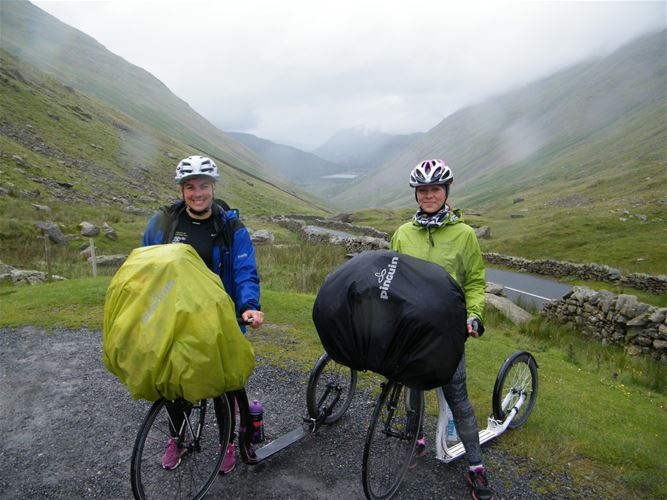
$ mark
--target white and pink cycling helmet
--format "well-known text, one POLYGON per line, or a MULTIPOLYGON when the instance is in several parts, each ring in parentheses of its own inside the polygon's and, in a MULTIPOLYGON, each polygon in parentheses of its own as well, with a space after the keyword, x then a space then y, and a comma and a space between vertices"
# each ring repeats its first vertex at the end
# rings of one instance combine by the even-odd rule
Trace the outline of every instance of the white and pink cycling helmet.
POLYGON ((204 176, 216 181, 219 177, 218 169, 215 163, 209 158, 201 156, 190 156, 180 161, 176 168, 175 181, 180 184, 188 178, 204 176))
POLYGON ((440 159, 432 159, 423 161, 413 168, 410 175, 410 186, 416 188, 421 186, 434 185, 443 185, 447 188, 453 181, 453 175, 451 169, 440 159))

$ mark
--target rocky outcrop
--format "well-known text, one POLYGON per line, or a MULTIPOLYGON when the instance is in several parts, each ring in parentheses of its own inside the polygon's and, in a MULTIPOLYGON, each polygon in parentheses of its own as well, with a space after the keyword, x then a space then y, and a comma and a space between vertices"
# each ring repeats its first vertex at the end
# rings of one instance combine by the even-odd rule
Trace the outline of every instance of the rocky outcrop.
POLYGON ((557 277, 570 276, 589 281, 599 281, 623 284, 639 290, 647 291, 655 294, 667 292, 667 275, 656 276, 640 273, 624 275, 617 269, 593 263, 589 264, 580 264, 549 259, 533 260, 517 257, 503 255, 496 253, 484 253, 483 257, 487 262, 526 272, 557 277))
POLYGON ((547 302, 541 312, 547 319, 566 324, 571 328, 603 343, 623 346, 630 355, 646 355, 667 364, 667 308, 661 308, 638 302, 637 297, 633 295, 617 295, 607 291, 598 291, 582 286, 577 286, 567 295, 559 300, 547 302))
POLYGON ((67 245, 68 241, 57 224, 52 221, 41 221, 36 223, 36 225, 41 231, 45 235, 53 242, 57 244, 67 245))
MULTIPOLYGON (((47 273, 34 270, 24 270, 18 269, 3 263, 0 260, 0 283, 10 283, 14 285, 29 285, 40 284, 49 281, 49 277, 47 273)), ((63 277, 55 275, 51 275, 51 280, 56 281, 66 280, 63 277)))
POLYGON ((497 310, 515 324, 525 323, 532 319, 532 315, 505 297, 488 293, 485 293, 485 307, 491 307, 497 310))
POLYGON ((485 291, 485 308, 491 307, 495 309, 506 317, 515 324, 525 323, 532 319, 532 315, 505 297, 504 286, 487 281, 485 291))
POLYGON ((275 240, 275 236, 271 231, 265 230, 258 230, 254 231, 251 231, 251 240, 254 245, 267 245, 273 244, 275 240))

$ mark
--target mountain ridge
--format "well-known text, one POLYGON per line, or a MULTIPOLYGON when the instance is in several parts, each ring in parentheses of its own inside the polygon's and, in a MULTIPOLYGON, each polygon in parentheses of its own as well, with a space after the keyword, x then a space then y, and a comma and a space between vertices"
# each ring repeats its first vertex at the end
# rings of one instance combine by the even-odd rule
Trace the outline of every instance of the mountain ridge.
POLYGON ((27 1, 14 1, 1 3, 0 27, 2 31, 2 48, 40 69, 52 74, 74 88, 89 94, 137 119, 148 123, 199 149, 209 150, 220 160, 232 163, 244 170, 270 178, 274 182, 289 188, 290 182, 242 145, 226 136, 195 111, 184 101, 173 94, 166 85, 147 71, 132 64, 108 50, 93 38, 82 32, 65 24, 27 1))
POLYGON ((566 142, 581 141, 605 124, 603 119, 622 119, 625 114, 642 104, 665 106, 664 74, 665 30, 641 37, 606 57, 577 64, 531 84, 458 111, 447 117, 423 136, 392 159, 367 174, 352 186, 334 198, 334 202, 361 208, 365 202, 375 206, 406 206, 412 202, 412 196, 404 191, 402 179, 406 177, 410 167, 426 157, 442 157, 453 167, 457 189, 464 196, 471 185, 501 169, 516 165, 546 148, 557 146, 567 149, 566 142), (629 75, 614 75, 614 65, 624 65, 629 75), (594 119, 592 124, 585 120, 594 119))
POLYGON ((361 127, 337 130, 328 140, 312 151, 317 155, 332 162, 343 165, 349 169, 359 172, 367 172, 384 162, 421 137, 424 133, 418 132, 407 134, 390 134, 361 127))

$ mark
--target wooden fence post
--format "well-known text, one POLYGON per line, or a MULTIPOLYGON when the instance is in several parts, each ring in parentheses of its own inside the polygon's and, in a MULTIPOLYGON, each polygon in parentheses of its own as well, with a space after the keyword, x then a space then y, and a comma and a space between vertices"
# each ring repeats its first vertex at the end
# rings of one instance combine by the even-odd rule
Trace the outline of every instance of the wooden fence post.
POLYGON ((50 247, 49 237, 46 231, 43 235, 44 239, 44 243, 45 255, 47 266, 47 281, 52 282, 52 267, 50 247))
POLYGON ((97 277, 97 265, 96 258, 94 241, 92 237, 90 237, 89 240, 91 258, 92 268, 93 277, 97 277))

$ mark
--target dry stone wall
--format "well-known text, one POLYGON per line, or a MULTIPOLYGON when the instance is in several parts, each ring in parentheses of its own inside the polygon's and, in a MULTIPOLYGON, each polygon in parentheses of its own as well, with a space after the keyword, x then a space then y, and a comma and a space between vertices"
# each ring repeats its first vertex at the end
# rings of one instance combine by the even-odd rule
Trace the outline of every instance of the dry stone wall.
POLYGON ((608 282, 622 284, 641 290, 656 294, 667 292, 667 275, 654 276, 642 273, 636 273, 624 275, 617 269, 597 264, 580 264, 548 259, 533 260, 494 253, 483 253, 484 258, 487 262, 526 272, 557 277, 568 276, 573 276, 583 280, 608 282))
POLYGON ((646 355, 667 364, 667 308, 661 308, 638 302, 637 297, 633 295, 617 295, 607 291, 598 291, 582 286, 576 286, 571 293, 559 300, 549 302, 544 305, 541 314, 547 318, 566 325, 573 329, 607 344, 623 346, 630 355, 646 355))
MULTIPOLYGON (((353 227, 355 232, 359 232, 360 226, 353 226, 346 223, 342 226, 331 227, 325 228, 326 220, 307 216, 276 216, 271 218, 271 221, 299 234, 306 242, 314 244, 325 244, 341 246, 345 247, 348 252, 352 253, 356 253, 367 250, 385 249, 389 248, 389 242, 384 237, 362 236, 335 234, 339 231, 350 232, 349 226, 353 227), (311 221, 315 224, 306 224, 311 221)), ((366 228, 382 235, 387 235, 371 228, 366 228)))
POLYGON ((323 219, 321 217, 309 215, 291 215, 287 216, 278 216, 286 219, 303 221, 312 223, 314 225, 340 231, 348 232, 354 234, 389 240, 389 235, 372 227, 366 226, 359 226, 334 218, 323 219))

